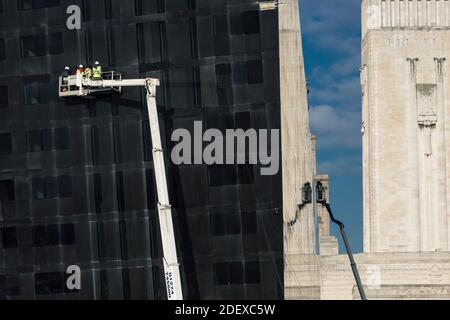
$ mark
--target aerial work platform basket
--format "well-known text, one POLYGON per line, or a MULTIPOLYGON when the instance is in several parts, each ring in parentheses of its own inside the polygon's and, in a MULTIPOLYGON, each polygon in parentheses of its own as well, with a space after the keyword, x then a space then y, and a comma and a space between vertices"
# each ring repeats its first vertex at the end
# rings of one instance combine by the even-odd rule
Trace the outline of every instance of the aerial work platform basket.
POLYGON ((59 97, 86 97, 96 95, 117 93, 121 93, 123 87, 119 86, 106 86, 109 84, 116 84, 115 81, 120 81, 117 83, 120 83, 122 79, 122 74, 118 72, 114 71, 108 71, 102 73, 102 79, 89 79, 83 76, 76 75, 62 76, 59 77, 59 97), (81 83, 81 89, 79 88, 81 83))

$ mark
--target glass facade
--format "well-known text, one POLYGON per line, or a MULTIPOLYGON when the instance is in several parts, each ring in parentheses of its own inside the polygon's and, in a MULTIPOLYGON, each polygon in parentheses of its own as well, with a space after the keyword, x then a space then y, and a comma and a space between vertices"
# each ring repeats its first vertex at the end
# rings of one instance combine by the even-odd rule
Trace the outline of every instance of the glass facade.
POLYGON ((156 197, 148 119, 144 92, 138 88, 126 88, 121 95, 107 96, 96 99, 58 99, 58 77, 65 66, 90 65, 98 59, 106 70, 122 72, 125 78, 158 77, 161 81, 157 100, 168 170, 169 191, 173 208, 175 232, 180 259, 184 295, 188 299, 283 299, 283 232, 281 172, 274 176, 261 176, 259 165, 174 165, 167 159, 174 144, 170 138, 174 129, 183 128, 193 132, 193 121, 203 121, 204 128, 233 129, 280 129, 278 30, 277 10, 260 11, 256 0, 0 0, 0 299, 165 299, 161 243, 156 208, 156 197), (71 264, 81 267, 81 290, 71 292, 65 285, 68 276, 65 271, 71 264), (81 6, 82 30, 68 30, 66 8, 72 4, 81 6))

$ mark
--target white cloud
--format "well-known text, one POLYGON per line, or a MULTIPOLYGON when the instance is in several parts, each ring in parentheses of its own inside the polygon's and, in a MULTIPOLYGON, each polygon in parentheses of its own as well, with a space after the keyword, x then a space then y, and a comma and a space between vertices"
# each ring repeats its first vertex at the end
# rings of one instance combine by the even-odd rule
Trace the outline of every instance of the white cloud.
POLYGON ((361 147, 361 135, 360 131, 361 121, 361 96, 359 75, 360 59, 360 0, 301 0, 300 4, 302 16, 303 36, 305 40, 306 58, 312 61, 313 57, 308 57, 308 52, 318 53, 322 56, 328 58, 314 63, 312 70, 307 70, 311 89, 310 100, 313 105, 310 112, 310 122, 312 131, 318 136, 318 149, 335 150, 345 150, 354 151, 361 147))
POLYGON ((332 160, 323 161, 318 163, 318 173, 324 173, 332 175, 356 175, 361 173, 362 168, 361 161, 360 157, 352 156, 345 156, 341 157, 337 157, 332 160))
POLYGON ((343 149, 341 148, 357 149, 361 147, 361 118, 360 114, 347 109, 342 109, 334 108, 328 105, 314 106, 310 110, 310 125, 313 133, 318 136, 318 145, 319 149, 343 149))

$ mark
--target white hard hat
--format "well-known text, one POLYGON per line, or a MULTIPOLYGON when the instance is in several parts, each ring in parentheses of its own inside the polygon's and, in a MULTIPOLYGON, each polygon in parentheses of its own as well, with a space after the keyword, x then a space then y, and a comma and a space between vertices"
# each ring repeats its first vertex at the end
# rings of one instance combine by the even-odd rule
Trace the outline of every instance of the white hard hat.
POLYGON ((65 70, 69 70, 71 69, 67 66, 66 65, 65 70))
POLYGON ((95 65, 99 65, 99 61, 97 61, 96 60, 95 65))
POLYGON ((80 63, 79 68, 83 68, 83 64, 82 66, 80 63))

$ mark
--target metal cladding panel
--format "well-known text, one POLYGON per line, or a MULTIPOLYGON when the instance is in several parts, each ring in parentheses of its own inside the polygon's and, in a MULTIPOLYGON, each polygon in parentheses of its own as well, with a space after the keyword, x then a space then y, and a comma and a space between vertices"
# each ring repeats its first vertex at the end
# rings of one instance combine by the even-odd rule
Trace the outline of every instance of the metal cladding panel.
POLYGON ((94 99, 58 99, 58 77, 66 65, 74 68, 81 63, 88 66, 98 59, 105 69, 121 72, 125 79, 156 77, 161 80, 157 100, 168 173, 168 180, 185 297, 189 299, 275 299, 283 297, 283 232, 281 175, 261 176, 259 165, 174 165, 168 157, 174 144, 170 138, 175 129, 184 128, 193 133, 193 121, 202 121, 205 128, 232 129, 239 128, 280 129, 279 67, 277 10, 260 11, 255 0, 138 0, 134 1, 106 0, 15 1, 3 0, 0 12, 0 240, 0 299, 165 299, 165 289, 162 271, 161 245, 155 199, 156 192, 144 92, 138 88, 125 88, 122 94, 94 99), (77 264, 82 269, 82 289, 76 292, 66 291, 64 284, 66 267, 77 264), (82 30, 68 30, 66 8, 76 4, 81 8, 82 30))

